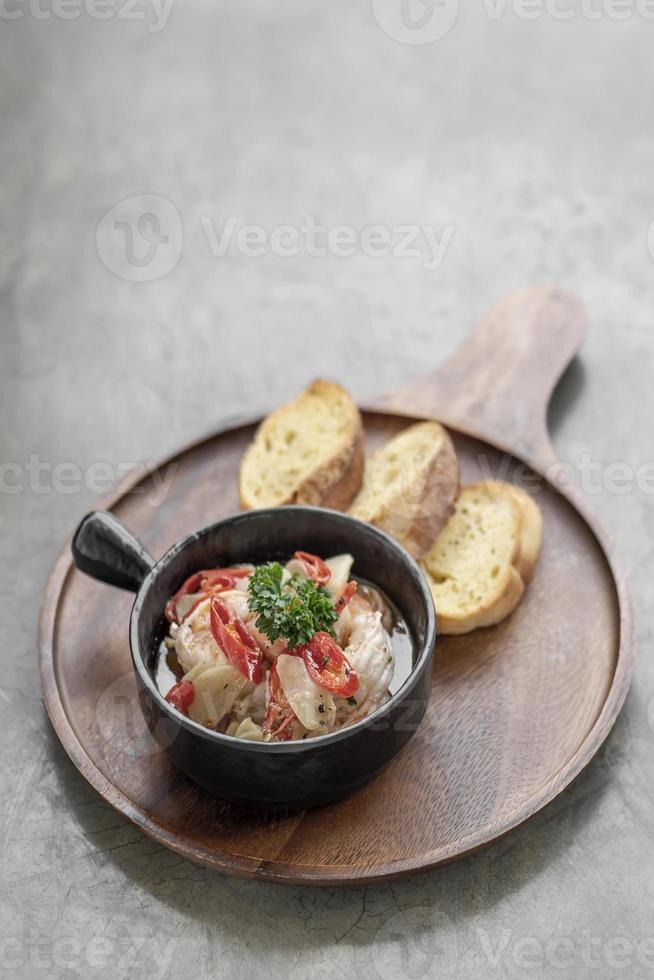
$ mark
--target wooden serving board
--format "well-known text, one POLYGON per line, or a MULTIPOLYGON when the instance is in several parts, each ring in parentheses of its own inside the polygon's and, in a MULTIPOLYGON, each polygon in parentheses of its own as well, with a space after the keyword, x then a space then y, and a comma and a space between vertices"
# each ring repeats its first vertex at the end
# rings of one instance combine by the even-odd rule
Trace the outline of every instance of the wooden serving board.
MULTIPOLYGON (((40 656, 44 699, 55 730, 78 769, 106 801, 158 841, 193 860, 227 872, 273 881, 322 884, 361 883, 404 875, 451 861, 495 840, 541 809, 568 785, 594 755, 606 737, 625 698, 633 668, 634 640, 632 609, 626 579, 615 570, 612 547, 580 496, 566 482, 556 488, 541 475, 555 476, 555 458, 546 432, 546 407, 554 385, 581 342, 585 328, 584 310, 572 295, 544 287, 517 291, 499 303, 451 360, 426 379, 380 401, 363 413, 368 445, 372 448, 415 418, 435 417, 449 425, 457 448, 464 483, 491 476, 530 486, 544 514, 544 544, 536 576, 515 613, 500 626, 437 641, 432 699, 423 725, 408 746, 374 782, 347 801, 312 811, 286 813, 245 810, 209 796, 175 770, 147 733, 137 703, 128 645, 128 620, 133 596, 94 582, 73 568, 67 543, 47 584, 41 621, 40 656)), ((123 486, 106 502, 157 557, 181 537, 238 509, 236 477, 241 456, 255 425, 241 423, 183 451, 151 477, 123 486), (159 502, 163 479, 170 481, 164 502, 159 502)))

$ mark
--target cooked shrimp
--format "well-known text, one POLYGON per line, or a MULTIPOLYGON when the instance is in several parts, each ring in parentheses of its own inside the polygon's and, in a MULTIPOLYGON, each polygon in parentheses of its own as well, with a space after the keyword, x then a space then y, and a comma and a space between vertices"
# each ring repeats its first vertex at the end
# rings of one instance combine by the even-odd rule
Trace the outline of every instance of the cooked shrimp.
POLYGON ((335 624, 335 630, 338 643, 344 649, 349 642, 349 638, 354 628, 356 623, 362 616, 372 614, 374 610, 371 604, 357 590, 335 624))
MULTIPOLYGON (((210 622, 210 598, 208 594, 205 599, 197 602, 175 632, 175 651, 179 662, 186 673, 200 663, 218 662, 221 658, 221 652, 212 634, 210 622)), ((231 608, 235 615, 239 616, 246 621, 251 617, 248 606, 247 594, 238 589, 221 591, 220 598, 231 608)))
POLYGON ((351 666, 359 678, 360 686, 354 697, 347 699, 338 699, 338 725, 349 724, 370 713, 387 699, 389 685, 393 676, 394 664, 390 637, 382 625, 381 612, 372 610, 366 600, 359 600, 355 606, 353 598, 349 614, 351 631, 344 652, 351 666))
POLYGON ((178 661, 186 673, 199 664, 208 664, 219 661, 220 650, 213 637, 210 626, 210 603, 208 598, 196 606, 178 628, 175 637, 175 651, 178 661))

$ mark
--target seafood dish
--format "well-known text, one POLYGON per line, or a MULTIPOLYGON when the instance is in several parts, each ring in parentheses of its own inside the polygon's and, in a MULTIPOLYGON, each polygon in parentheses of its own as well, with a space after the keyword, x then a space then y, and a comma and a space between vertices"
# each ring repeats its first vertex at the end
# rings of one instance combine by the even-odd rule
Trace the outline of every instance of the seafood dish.
POLYGON ((296 551, 289 560, 200 570, 189 576, 165 605, 165 635, 156 642, 155 680, 168 703, 200 725, 236 738, 264 742, 282 742, 324 736, 362 720, 384 704, 410 674, 413 660, 413 643, 400 613, 375 585, 351 578, 353 556, 344 553, 325 560, 308 552, 296 551))

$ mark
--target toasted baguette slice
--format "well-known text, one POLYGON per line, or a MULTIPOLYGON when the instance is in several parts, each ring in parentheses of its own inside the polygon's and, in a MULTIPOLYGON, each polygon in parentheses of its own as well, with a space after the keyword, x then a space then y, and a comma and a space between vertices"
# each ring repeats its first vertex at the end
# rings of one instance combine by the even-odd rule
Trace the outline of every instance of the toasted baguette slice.
POLYGON ((526 585, 533 573, 541 543, 542 521, 540 510, 531 498, 517 487, 499 482, 488 481, 463 488, 457 501, 454 514, 421 564, 431 589, 436 609, 439 629, 442 634, 462 634, 477 628, 497 624, 512 612, 522 596, 526 585))
POLYGON ((317 505, 343 510, 347 508, 361 485, 364 463, 362 423, 358 409, 348 393, 340 385, 317 379, 295 399, 274 411, 260 425, 253 441, 244 454, 240 470, 239 491, 242 508, 250 509, 294 503, 317 505))
POLYGON ((423 422, 409 426, 392 439, 372 456, 366 463, 363 484, 349 511, 351 515, 380 527, 395 537, 415 557, 420 557, 428 551, 454 511, 454 503, 459 489, 458 466, 456 455, 450 437, 437 422, 423 422))

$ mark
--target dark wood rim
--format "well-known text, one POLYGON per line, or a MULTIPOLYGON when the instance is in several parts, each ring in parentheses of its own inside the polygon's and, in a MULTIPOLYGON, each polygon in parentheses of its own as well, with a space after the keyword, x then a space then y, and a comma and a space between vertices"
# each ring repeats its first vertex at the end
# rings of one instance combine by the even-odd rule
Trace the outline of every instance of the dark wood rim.
MULTIPOLYGON (((619 645, 616 668, 604 705, 595 723, 583 742, 565 766, 535 794, 504 818, 450 847, 441 848, 419 859, 400 860, 375 866, 351 869, 345 878, 328 865, 308 868, 242 858, 233 860, 202 847, 195 847, 182 840, 169 828, 153 820, 107 780, 86 753, 70 725, 60 698, 53 653, 53 642, 60 596, 72 567, 69 538, 57 559, 47 582, 39 624, 39 660, 44 702, 52 724, 67 753, 82 775, 115 810, 125 816, 153 839, 189 859, 223 872, 273 882, 334 885, 361 884, 387 880, 431 869, 465 856, 498 840, 539 811, 561 793, 593 758, 610 732, 628 692, 634 665, 634 615, 628 577, 618 565, 613 542, 580 493, 574 486, 555 487, 548 478, 541 463, 527 454, 519 453, 555 492, 561 493, 582 517, 598 541, 612 573, 619 603, 619 645)), ((129 476, 110 494, 98 502, 98 507, 111 509, 144 478, 141 472, 129 476)), ((233 420, 212 436, 194 441, 179 452, 166 457, 158 466, 163 466, 206 441, 257 420, 233 420)), ((452 420, 442 419, 452 430, 481 440, 502 451, 516 455, 510 448, 452 420)), ((411 417, 411 413, 374 407, 373 412, 411 417)))

